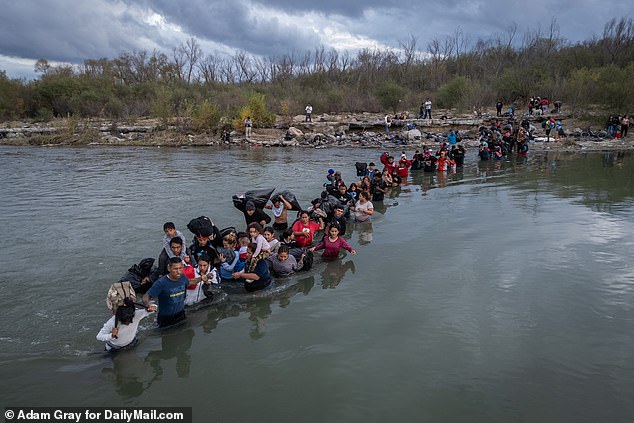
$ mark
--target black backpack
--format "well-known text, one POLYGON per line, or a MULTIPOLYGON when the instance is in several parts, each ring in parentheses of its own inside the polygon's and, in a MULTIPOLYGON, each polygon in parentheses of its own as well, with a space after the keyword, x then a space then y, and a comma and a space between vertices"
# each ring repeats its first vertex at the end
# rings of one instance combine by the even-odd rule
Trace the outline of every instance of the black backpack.
POLYGON ((365 176, 368 165, 367 163, 361 162, 356 162, 355 164, 357 176, 361 177, 364 176, 365 176))

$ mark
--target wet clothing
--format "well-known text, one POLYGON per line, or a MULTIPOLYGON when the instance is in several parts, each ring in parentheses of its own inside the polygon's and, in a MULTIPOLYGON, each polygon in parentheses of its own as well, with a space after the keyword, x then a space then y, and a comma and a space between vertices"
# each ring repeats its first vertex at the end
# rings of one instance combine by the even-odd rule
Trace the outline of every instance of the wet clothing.
POLYGON ((259 223, 264 220, 267 225, 271 222, 271 217, 262 210, 256 208, 253 213, 254 214, 250 215, 245 211, 247 210, 243 211, 244 217, 245 217, 245 221, 247 226, 251 223, 255 222, 259 223))
POLYGON ((409 169, 412 165, 412 161, 406 159, 400 161, 398 167, 396 167, 396 171, 398 175, 401 179, 407 179, 409 173, 409 169), (404 163, 404 166, 400 166, 400 163, 404 163))
MULTIPOLYGON (((373 182, 371 190, 372 192, 372 196, 371 200, 374 201, 383 201, 384 199, 385 192, 384 192, 387 188, 387 183, 382 179, 373 182)), ((340 236, 345 234, 342 233, 338 234, 340 235, 340 236)))
POLYGON ((224 248, 219 252, 222 254, 226 261, 220 264, 220 276, 222 280, 232 280, 232 275, 234 271, 238 271, 235 268, 239 260, 239 254, 234 250, 228 248, 224 248))
MULTIPOLYGON (((151 276, 151 280, 155 281, 162 277, 168 273, 168 265, 170 259, 167 252, 165 248, 164 248, 159 255, 158 264, 157 268, 154 271, 151 276)), ((192 258, 183 244, 183 248, 180 257, 184 261, 185 257, 189 255, 190 263, 193 263, 192 258)))
MULTIPOLYGON (((171 240, 174 237, 170 237, 166 235, 164 235, 163 240, 163 247, 167 254, 169 258, 171 258, 175 256, 173 252, 170 248, 170 244, 171 240)), ((176 230, 176 237, 180 238, 182 241, 182 245, 185 246, 187 245, 186 240, 184 236, 181 231, 176 230)))
POLYGON ((342 249, 352 252, 352 248, 342 237, 338 237, 336 241, 331 241, 328 236, 325 236, 323 240, 315 247, 315 251, 323 249, 324 252, 322 256, 323 259, 330 259, 330 260, 338 258, 339 253, 341 248, 342 249))
POLYGON ((277 254, 272 254, 268 259, 270 267, 270 271, 276 276, 282 277, 289 276, 299 270, 303 267, 303 263, 301 260, 299 263, 293 255, 289 254, 287 259, 283 261, 279 261, 277 254))
POLYGON ((193 242, 189 248, 190 255, 192 259, 192 265, 197 266, 198 261, 201 255, 204 253, 210 258, 210 263, 213 267, 213 265, 218 262, 218 254, 216 249, 211 245, 211 241, 208 241, 206 245, 203 246, 199 244, 197 239, 195 237, 193 242))
POLYGON ((132 345, 135 341, 140 321, 151 313, 144 309, 136 309, 132 322, 130 324, 126 325, 119 323, 116 326, 118 329, 117 339, 112 337, 112 329, 115 327, 115 316, 112 316, 104 325, 96 337, 100 341, 106 342, 105 349, 108 351, 114 351, 132 345))
POLYGON ((439 157, 437 163, 438 171, 447 171, 451 163, 451 160, 447 157, 441 157, 443 156, 439 157))
POLYGON ((310 221, 307 226, 303 225, 300 219, 293 224, 292 230, 295 232, 302 232, 307 235, 301 236, 296 235, 295 238, 296 243, 301 247, 306 247, 312 244, 315 233, 320 230, 320 225, 315 222, 310 221))
POLYGON ((163 326, 160 321, 168 322, 177 317, 180 313, 184 313, 186 289, 189 283, 187 277, 183 275, 176 281, 171 280, 167 274, 156 281, 147 292, 150 297, 158 299, 158 318, 159 326, 163 326))
MULTIPOLYGON (((192 287, 188 287, 186 292, 185 305, 192 305, 206 298, 203 288, 205 282, 201 280, 196 285, 192 287)), ((208 282, 212 284, 219 284, 220 280, 216 269, 210 266, 206 274, 209 277, 208 282)), ((202 276, 197 267, 194 274, 194 278, 199 278, 202 276)))
POLYGON ((258 275, 260 279, 250 282, 244 281, 244 286, 245 290, 251 292, 263 289, 270 285, 272 281, 270 274, 267 260, 259 260, 256 265, 254 269, 247 273, 254 273, 258 275))
POLYGON ((327 226, 330 226, 328 227, 334 226, 338 228, 339 230, 339 236, 343 236, 346 232, 347 220, 344 215, 338 218, 334 216, 329 220, 327 226))
POLYGON ((437 159, 435 156, 431 155, 426 155, 428 156, 424 156, 423 163, 423 168, 424 172, 432 172, 436 170, 436 165, 437 159))
POLYGON ((369 201, 364 202, 363 204, 359 201, 358 200, 355 206, 355 214, 354 212, 356 222, 363 222, 370 221, 371 216, 367 214, 363 213, 363 210, 373 210, 373 204, 369 201))

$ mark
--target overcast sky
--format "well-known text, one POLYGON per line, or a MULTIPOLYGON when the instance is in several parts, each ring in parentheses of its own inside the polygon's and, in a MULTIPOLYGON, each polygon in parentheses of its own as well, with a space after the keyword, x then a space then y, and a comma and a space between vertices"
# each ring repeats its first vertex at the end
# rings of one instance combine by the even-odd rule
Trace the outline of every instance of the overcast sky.
POLYGON ((135 50, 160 51, 169 55, 172 49, 192 37, 196 39, 205 54, 232 53, 242 51, 267 57, 324 46, 342 51, 364 48, 397 48, 400 43, 414 37, 420 50, 425 50, 430 39, 445 37, 459 29, 473 40, 480 38, 488 39, 516 23, 519 42, 526 31, 547 30, 554 16, 562 37, 574 42, 601 35, 606 22, 613 18, 632 17, 634 12, 632 0, 534 0, 527 1, 502 0, 368 0, 364 1, 342 0, 11 0, 2 3, 2 23, 0 27, 0 68, 11 78, 34 78, 34 62, 41 57, 52 63, 82 63, 85 59, 114 58, 121 53, 135 50))

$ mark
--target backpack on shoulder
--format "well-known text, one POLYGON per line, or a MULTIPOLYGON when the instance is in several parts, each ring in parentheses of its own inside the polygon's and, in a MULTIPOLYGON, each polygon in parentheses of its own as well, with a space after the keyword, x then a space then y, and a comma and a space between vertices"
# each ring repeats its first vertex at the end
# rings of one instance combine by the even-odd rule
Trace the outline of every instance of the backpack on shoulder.
POLYGON ((128 298, 132 300, 132 302, 136 302, 136 294, 131 282, 127 281, 120 281, 112 284, 109 289, 107 293, 106 304, 109 309, 114 313, 116 313, 117 308, 124 305, 125 299, 128 298))

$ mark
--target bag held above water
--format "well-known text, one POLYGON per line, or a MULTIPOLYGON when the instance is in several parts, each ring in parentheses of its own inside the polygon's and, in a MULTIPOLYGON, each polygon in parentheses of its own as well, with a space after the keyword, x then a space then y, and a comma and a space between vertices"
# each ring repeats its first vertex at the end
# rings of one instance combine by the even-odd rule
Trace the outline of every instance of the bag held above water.
POLYGON ((123 305, 126 298, 130 298, 134 303, 136 300, 136 294, 131 282, 127 281, 119 281, 112 284, 109 289, 107 293, 106 304, 109 309, 114 313, 116 312, 117 308, 123 305))

